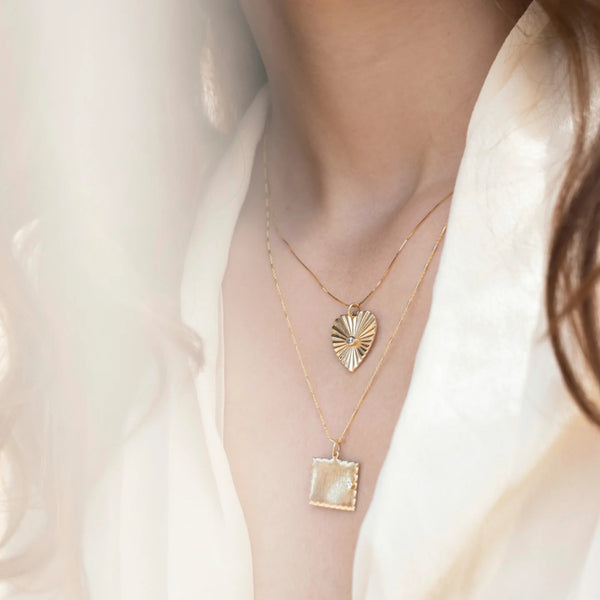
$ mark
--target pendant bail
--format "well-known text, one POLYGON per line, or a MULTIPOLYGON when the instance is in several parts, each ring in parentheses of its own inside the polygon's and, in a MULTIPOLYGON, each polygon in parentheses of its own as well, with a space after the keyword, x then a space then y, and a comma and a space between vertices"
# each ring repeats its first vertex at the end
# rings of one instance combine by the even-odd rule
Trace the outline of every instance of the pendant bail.
POLYGON ((333 445, 332 452, 332 459, 338 460, 339 458, 341 448, 340 445, 339 441, 335 440, 331 440, 333 445))
POLYGON ((357 315, 360 310, 360 305, 357 303, 353 303, 348 306, 348 308, 347 312, 349 317, 353 317, 357 315))

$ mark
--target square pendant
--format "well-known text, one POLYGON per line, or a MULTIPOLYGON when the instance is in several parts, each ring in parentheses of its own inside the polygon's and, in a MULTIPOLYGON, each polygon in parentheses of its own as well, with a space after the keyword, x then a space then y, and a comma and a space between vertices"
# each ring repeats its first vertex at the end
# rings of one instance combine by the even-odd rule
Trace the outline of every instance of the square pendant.
POLYGON ((311 505, 346 511, 355 511, 358 483, 359 463, 340 460, 336 458, 329 459, 319 458, 313 458, 311 483, 309 501, 311 505))

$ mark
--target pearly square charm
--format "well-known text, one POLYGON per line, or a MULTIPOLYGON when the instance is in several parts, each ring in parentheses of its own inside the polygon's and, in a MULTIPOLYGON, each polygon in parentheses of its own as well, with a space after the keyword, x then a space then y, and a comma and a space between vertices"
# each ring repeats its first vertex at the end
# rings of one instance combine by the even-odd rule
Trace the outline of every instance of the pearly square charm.
POLYGON ((311 505, 347 511, 354 511, 356 507, 356 499, 357 495, 359 463, 341 460, 335 457, 330 459, 320 458, 313 458, 311 483, 309 501, 311 505))

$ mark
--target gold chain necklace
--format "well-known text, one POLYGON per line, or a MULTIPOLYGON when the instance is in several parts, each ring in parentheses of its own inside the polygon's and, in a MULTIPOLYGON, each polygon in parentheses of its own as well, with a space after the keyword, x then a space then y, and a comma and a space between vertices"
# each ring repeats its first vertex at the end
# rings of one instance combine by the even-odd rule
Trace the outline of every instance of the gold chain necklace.
POLYGON ((270 232, 271 228, 270 189, 265 180, 265 198, 266 244, 272 276, 286 322, 306 383, 326 436, 333 446, 331 459, 321 458, 313 458, 309 503, 316 506, 349 511, 355 511, 358 488, 358 479, 359 463, 340 459, 341 446, 380 369, 422 283, 447 229, 447 222, 443 227, 431 251, 409 298, 380 358, 341 435, 336 438, 331 435, 304 363, 279 282, 272 253, 270 232))
MULTIPOLYGON (((441 205, 453 195, 452 191, 433 206, 409 233, 400 246, 381 277, 364 298, 358 302, 346 302, 330 291, 294 250, 291 245, 282 234, 278 226, 274 213, 270 214, 273 227, 279 238, 291 254, 310 275, 324 292, 335 301, 347 308, 347 313, 339 316, 335 319, 331 328, 332 346, 337 357, 343 366, 352 373, 360 366, 368 354, 374 342, 377 330, 377 319, 371 311, 361 310, 361 306, 374 294, 383 283, 391 271, 398 258, 410 240, 420 227, 435 211, 441 205)), ((263 156, 264 178, 266 193, 270 196, 270 182, 268 170, 267 141, 266 133, 263 139, 263 156)))

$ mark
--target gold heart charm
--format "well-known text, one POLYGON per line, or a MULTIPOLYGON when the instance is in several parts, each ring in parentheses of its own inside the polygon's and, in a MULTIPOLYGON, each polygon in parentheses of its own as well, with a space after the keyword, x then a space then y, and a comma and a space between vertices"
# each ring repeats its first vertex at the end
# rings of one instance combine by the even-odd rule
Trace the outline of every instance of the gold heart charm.
POLYGON ((347 315, 340 315, 334 322, 332 326, 332 340, 333 348, 339 360, 350 372, 354 372, 362 362, 370 350, 376 335, 377 323, 375 316, 370 311, 359 311, 356 303, 349 306, 347 315))

